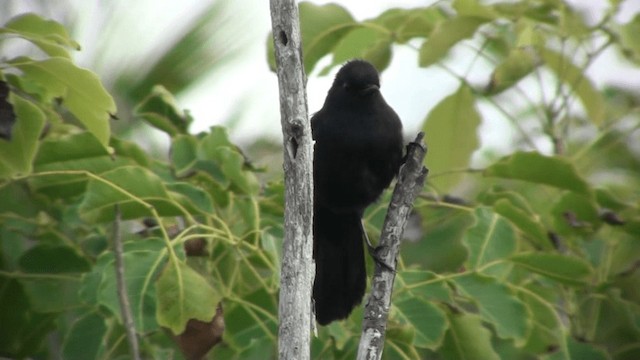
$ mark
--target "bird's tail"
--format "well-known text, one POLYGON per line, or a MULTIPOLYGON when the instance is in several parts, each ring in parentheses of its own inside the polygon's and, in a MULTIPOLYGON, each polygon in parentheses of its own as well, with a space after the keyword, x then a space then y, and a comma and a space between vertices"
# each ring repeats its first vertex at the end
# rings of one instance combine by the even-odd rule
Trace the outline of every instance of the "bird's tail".
POLYGON ((363 233, 360 214, 356 212, 336 213, 326 208, 317 206, 314 212, 314 257, 316 265, 316 273, 313 291, 313 295, 317 322, 321 325, 325 325, 333 321, 346 318, 351 312, 362 300, 366 286, 366 274, 363 244, 363 233))

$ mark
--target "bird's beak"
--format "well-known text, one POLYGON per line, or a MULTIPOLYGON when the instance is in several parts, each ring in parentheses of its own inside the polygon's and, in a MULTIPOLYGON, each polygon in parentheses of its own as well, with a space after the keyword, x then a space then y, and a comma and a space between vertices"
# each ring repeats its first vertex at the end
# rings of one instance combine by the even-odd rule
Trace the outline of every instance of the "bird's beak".
POLYGON ((379 90, 379 86, 375 84, 372 84, 367 86, 361 91, 365 94, 368 94, 379 90))

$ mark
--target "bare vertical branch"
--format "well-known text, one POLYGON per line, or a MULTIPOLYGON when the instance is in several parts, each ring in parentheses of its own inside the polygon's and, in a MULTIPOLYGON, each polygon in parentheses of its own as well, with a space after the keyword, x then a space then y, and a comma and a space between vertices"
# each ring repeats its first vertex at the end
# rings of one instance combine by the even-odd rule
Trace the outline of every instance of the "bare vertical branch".
MULTIPOLYGON (((376 249, 377 256, 385 263, 395 270, 397 263, 397 257, 403 232, 415 200, 423 187, 428 171, 422 164, 427 151, 422 142, 424 135, 421 131, 409 148, 405 164, 401 168, 384 223, 379 245, 376 249)), ((363 329, 359 345, 357 360, 368 360, 381 359, 384 343, 388 315, 395 276, 395 272, 377 263, 372 281, 371 292, 364 309, 363 329)))
POLYGON ((134 360, 140 360, 139 348, 138 343, 135 326, 128 297, 128 293, 125 280, 125 268, 123 256, 123 247, 120 229, 121 217, 120 207, 116 204, 115 213, 116 211, 116 216, 114 220, 113 233, 114 256, 115 256, 117 291, 121 313, 125 327, 130 349, 131 355, 134 360))
POLYGON ((284 155, 285 195, 284 235, 279 304, 279 359, 310 359, 310 333, 312 317, 311 304, 311 289, 313 277, 312 258, 313 185, 312 178, 312 167, 313 151, 305 88, 306 82, 302 60, 301 41, 297 6, 294 0, 270 0, 273 37, 280 94, 281 125, 283 132, 284 155))

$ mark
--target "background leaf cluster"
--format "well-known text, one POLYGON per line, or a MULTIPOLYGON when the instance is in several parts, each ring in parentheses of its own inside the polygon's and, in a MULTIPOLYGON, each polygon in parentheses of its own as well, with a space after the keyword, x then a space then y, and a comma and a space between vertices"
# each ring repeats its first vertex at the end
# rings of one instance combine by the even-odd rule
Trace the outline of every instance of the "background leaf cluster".
MULTIPOLYGON (((640 355, 639 263, 640 243, 638 125, 638 89, 596 85, 587 74, 603 51, 613 51, 637 65, 640 54, 634 38, 640 17, 621 24, 614 20, 621 4, 612 1, 598 23, 592 25, 562 0, 494 2, 489 5, 476 0, 452 0, 410 9, 393 8, 374 18, 358 21, 341 5, 300 4, 306 70, 310 73, 327 54, 331 60, 321 74, 353 57, 368 59, 382 71, 390 64, 396 46, 414 48, 418 67, 438 68, 459 81, 459 87, 430 110, 423 123, 429 150, 426 165, 432 170, 405 234, 384 353, 387 359, 639 359, 640 355), (478 109, 489 106, 505 116, 517 135, 509 140, 513 150, 506 157, 480 153, 479 133, 486 115, 478 109), (463 72, 451 65, 459 48, 473 49, 474 58, 463 72), (469 79, 481 65, 492 69, 483 83, 469 79)), ((216 126, 201 134, 188 133, 193 118, 178 106, 170 90, 160 85, 134 89, 136 106, 118 112, 113 97, 94 74, 70 61, 78 45, 61 25, 32 14, 15 18, 0 28, 0 38, 19 38, 40 49, 39 56, 18 56, 0 60, 0 80, 10 88, 4 100, 13 113, 4 112, 0 129, 10 128, 9 138, 0 138, 0 348, 2 356, 43 358, 55 353, 69 359, 129 358, 117 296, 112 244, 116 205, 120 209, 127 286, 136 327, 145 357, 162 359, 181 356, 168 333, 181 333, 191 318, 209 322, 222 301, 226 327, 223 342, 212 350, 212 358, 263 359, 275 355, 279 258, 282 233, 283 189, 279 174, 266 176, 230 139, 225 128, 216 126), (161 131, 170 140, 170 150, 165 157, 154 156, 140 144, 113 134, 119 117, 131 117, 161 131)), ((311 347, 313 358, 353 359, 360 333, 361 309, 357 309, 349 320, 321 328, 311 347)), ((367 230, 374 239, 384 218, 386 197, 366 213, 367 230)))

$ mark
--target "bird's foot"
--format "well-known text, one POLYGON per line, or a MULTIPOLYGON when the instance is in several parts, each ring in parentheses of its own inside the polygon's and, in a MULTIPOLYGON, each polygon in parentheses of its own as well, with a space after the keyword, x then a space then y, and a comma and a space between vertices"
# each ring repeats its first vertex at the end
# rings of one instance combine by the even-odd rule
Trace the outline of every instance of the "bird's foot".
POLYGON ((390 265, 380 256, 379 251, 382 247, 377 247, 372 244, 365 230, 363 225, 362 227, 366 245, 369 253, 372 258, 376 264, 387 270, 391 272, 396 272, 396 270, 390 265))
POLYGON ((405 154, 402 160, 402 163, 405 163, 410 153, 412 148, 416 147, 420 148, 423 152, 426 152, 426 148, 424 144, 422 142, 410 141, 405 147, 405 154))

